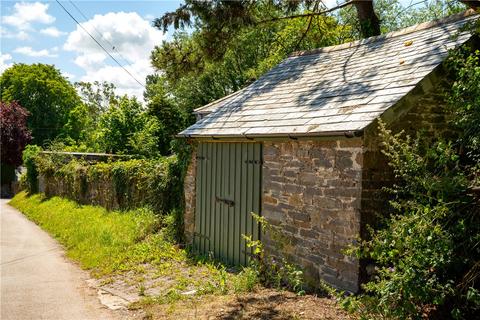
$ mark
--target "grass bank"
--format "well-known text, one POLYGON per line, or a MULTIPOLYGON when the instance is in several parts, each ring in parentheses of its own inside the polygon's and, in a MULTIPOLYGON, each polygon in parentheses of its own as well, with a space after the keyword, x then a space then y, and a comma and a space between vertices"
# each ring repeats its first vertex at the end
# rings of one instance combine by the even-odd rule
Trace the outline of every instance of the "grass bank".
POLYGON ((108 211, 102 207, 94 206, 81 206, 72 201, 58 197, 46 199, 41 193, 29 197, 25 192, 21 192, 10 201, 10 205, 20 210, 30 219, 52 235, 66 248, 67 254, 70 258, 80 263, 83 268, 92 270, 99 275, 125 270, 141 262, 152 260, 158 257, 162 258, 170 252, 166 246, 166 242, 158 241, 162 234, 156 232, 160 227, 160 221, 152 212, 146 209, 140 209, 123 212, 117 211, 108 211), (148 245, 153 247, 155 243, 162 246, 162 254, 158 256, 159 250, 144 250, 144 255, 137 254, 141 247, 148 245))
POLYGON ((23 212, 26 216, 52 235, 65 247, 67 256, 80 264, 82 268, 90 270, 95 277, 106 277, 126 273, 137 282, 145 282, 148 274, 149 285, 138 285, 143 295, 155 278, 162 282, 163 301, 181 298, 180 294, 184 291, 194 291, 198 294, 225 294, 231 292, 251 291, 257 285, 257 274, 248 268, 239 273, 229 273, 224 267, 190 258, 186 250, 180 248, 168 239, 169 228, 164 225, 158 216, 148 209, 138 209, 127 211, 108 211, 100 206, 80 205, 73 201, 58 197, 47 198, 42 194, 28 196, 25 192, 21 192, 10 201, 10 205, 23 212))

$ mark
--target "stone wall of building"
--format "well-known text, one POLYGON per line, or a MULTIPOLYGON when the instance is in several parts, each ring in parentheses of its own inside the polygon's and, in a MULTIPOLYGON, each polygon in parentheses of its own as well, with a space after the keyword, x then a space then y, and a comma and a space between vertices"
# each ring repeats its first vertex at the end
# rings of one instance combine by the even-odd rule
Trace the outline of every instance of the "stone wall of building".
POLYGON ((262 215, 280 231, 285 240, 281 247, 267 235, 264 239, 267 250, 276 255, 281 255, 302 268, 310 285, 317 286, 320 279, 338 288, 350 291, 358 291, 359 264, 357 260, 345 255, 342 251, 355 242, 360 230, 360 211, 361 207, 363 151, 361 138, 344 139, 336 140, 264 142, 263 191, 263 202, 262 215))
POLYGON ((195 148, 193 148, 192 157, 189 164, 186 174, 184 182, 185 205, 184 216, 184 226, 185 238, 188 243, 192 243, 193 239, 194 231, 195 214, 196 196, 196 165, 197 161, 195 148))

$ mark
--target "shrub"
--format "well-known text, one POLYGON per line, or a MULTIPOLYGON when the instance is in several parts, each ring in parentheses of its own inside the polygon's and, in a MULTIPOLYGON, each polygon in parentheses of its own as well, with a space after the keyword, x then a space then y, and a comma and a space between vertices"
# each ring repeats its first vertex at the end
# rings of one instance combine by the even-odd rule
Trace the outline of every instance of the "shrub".
POLYGON ((29 114, 27 110, 14 101, 15 102, 8 103, 0 102, 0 125, 2 132, 0 139, 1 163, 5 165, 9 165, 15 168, 22 164, 22 153, 25 147, 32 139, 30 130, 27 127, 27 118, 29 114))
POLYGON ((27 172, 21 182, 23 187, 30 193, 34 193, 38 192, 38 172, 37 167, 35 162, 38 155, 42 150, 42 148, 36 145, 27 145, 23 153, 22 157, 23 161, 23 165, 27 168, 27 172))
MULTIPOLYGON (((250 268, 256 272, 258 281, 267 286, 278 288, 286 288, 295 292, 299 295, 305 294, 304 287, 304 281, 303 272, 284 258, 277 258, 267 253, 261 240, 253 240, 252 235, 242 235, 246 242, 247 247, 252 248, 253 257, 250 261, 250 268)), ((252 214, 253 218, 259 223, 263 234, 267 233, 274 241, 278 247, 278 251, 281 251, 281 246, 285 244, 285 240, 281 233, 270 224, 265 218, 253 213, 252 214)), ((249 276, 249 273, 244 274, 249 276)))
POLYGON ((480 136, 480 52, 465 47, 451 53, 446 65, 452 80, 451 89, 446 93, 445 101, 450 107, 458 135, 453 141, 438 140, 431 144, 420 135, 415 140, 401 133, 395 135, 380 122, 380 128, 384 152, 396 176, 397 183, 389 190, 393 197, 391 203, 394 213, 385 217, 377 230, 370 230, 371 238, 352 251, 360 258, 369 259, 375 263, 375 274, 363 287, 366 292, 360 296, 344 299, 344 305, 360 312, 363 318, 392 318, 397 319, 446 318, 463 319, 474 318, 480 311, 480 200, 475 191, 479 184, 480 136))
POLYGON ((37 171, 45 178, 47 188, 46 193, 59 194, 80 202, 96 201, 110 208, 130 209, 146 205, 150 206, 153 210, 159 213, 166 213, 175 208, 181 203, 179 194, 170 193, 180 181, 181 177, 177 176, 177 160, 175 156, 168 157, 152 160, 140 159, 100 162, 90 163, 81 159, 76 159, 67 154, 51 153, 53 154, 43 154, 36 158, 37 171))
POLYGON ((430 148, 425 147, 417 140, 413 142, 408 138, 393 134, 381 124, 381 132, 384 142, 384 152, 388 157, 399 182, 391 190, 395 196, 391 203, 395 211, 391 216, 385 217, 381 228, 371 231, 371 239, 363 242, 356 252, 359 258, 367 258, 375 262, 376 270, 374 277, 363 286, 367 294, 347 299, 346 304, 354 307, 369 319, 378 317, 402 319, 409 318, 419 318, 427 312, 431 317, 437 314, 467 315, 480 308, 480 300, 475 301, 467 296, 478 292, 474 280, 466 276, 475 271, 478 257, 480 252, 476 245, 480 239, 480 219, 478 206, 468 191, 468 180, 462 172, 458 157, 450 144, 437 142, 430 148))

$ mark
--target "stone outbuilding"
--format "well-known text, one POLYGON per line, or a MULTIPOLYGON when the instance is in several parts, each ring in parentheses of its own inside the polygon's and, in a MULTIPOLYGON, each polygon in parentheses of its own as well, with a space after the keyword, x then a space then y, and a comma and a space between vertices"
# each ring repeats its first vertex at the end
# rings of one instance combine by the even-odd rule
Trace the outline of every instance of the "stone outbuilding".
POLYGON ((344 253, 344 249, 365 234, 365 226, 375 218, 375 213, 386 210, 387 205, 382 187, 392 182, 392 173, 381 153, 376 119, 380 118, 393 130, 405 130, 413 134, 421 130, 433 137, 448 134, 448 121, 442 97, 445 84, 443 63, 450 50, 468 41, 472 36, 461 27, 476 18, 472 10, 444 19, 416 25, 393 33, 335 46, 293 54, 249 86, 196 110, 197 122, 179 134, 195 145, 185 182, 185 234, 195 249, 232 264, 246 264, 250 254, 242 235, 251 235, 255 239, 260 238, 272 254, 282 256, 302 268, 310 283, 315 286, 321 279, 338 288, 354 292, 359 289, 363 272, 360 262, 344 253), (280 232, 284 243, 280 245, 268 235, 263 236, 251 212, 261 215, 280 232))

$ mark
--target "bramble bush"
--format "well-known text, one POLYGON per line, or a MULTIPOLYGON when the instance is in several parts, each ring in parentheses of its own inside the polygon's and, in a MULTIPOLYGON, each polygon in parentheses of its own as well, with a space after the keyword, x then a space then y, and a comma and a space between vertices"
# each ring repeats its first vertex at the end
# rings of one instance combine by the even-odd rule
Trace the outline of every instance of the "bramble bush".
POLYGON ((398 182, 389 189, 393 198, 391 202, 393 213, 383 218, 379 228, 370 230, 371 237, 352 250, 360 258, 369 259, 375 263, 375 274, 363 287, 365 292, 359 296, 346 298, 343 302, 344 306, 360 313, 361 317, 367 319, 401 319, 440 318, 469 319, 480 313, 480 199, 478 194, 480 149, 480 52, 464 48, 451 54, 446 65, 453 82, 451 89, 446 94, 445 100, 452 112, 458 135, 453 141, 436 140, 433 144, 419 135, 415 140, 401 133, 395 135, 380 122, 380 130, 383 143, 383 152, 387 157, 398 182))

